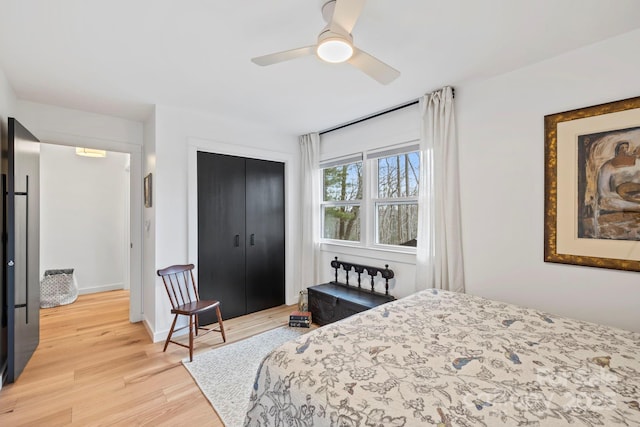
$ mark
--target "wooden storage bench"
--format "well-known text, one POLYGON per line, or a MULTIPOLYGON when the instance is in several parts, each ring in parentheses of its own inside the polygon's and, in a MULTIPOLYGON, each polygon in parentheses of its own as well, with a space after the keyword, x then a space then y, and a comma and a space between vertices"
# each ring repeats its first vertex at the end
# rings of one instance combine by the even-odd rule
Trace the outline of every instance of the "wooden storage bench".
POLYGON ((336 270, 335 281, 314 286, 308 288, 308 300, 313 322, 319 325, 325 325, 391 301, 396 298, 388 294, 388 280, 394 277, 393 271, 388 269, 388 265, 383 269, 340 261, 336 258, 330 265, 336 270), (379 272, 386 281, 385 294, 373 291, 374 278, 379 272), (371 290, 361 287, 361 274, 365 271, 371 278, 371 290), (352 268, 358 275, 358 285, 354 286, 349 286, 349 272, 352 268), (343 268, 346 272, 346 284, 338 282, 338 268, 343 268))

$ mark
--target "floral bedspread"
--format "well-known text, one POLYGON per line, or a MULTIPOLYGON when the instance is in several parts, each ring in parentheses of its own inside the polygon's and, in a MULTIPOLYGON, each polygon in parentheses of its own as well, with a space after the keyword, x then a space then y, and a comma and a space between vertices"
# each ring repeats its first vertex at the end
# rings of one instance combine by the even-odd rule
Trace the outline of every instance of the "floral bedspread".
POLYGON ((552 315, 546 313, 468 295, 436 290, 426 290, 310 332, 278 348, 265 358, 258 372, 245 423, 249 426, 515 426, 583 425, 590 426, 640 426, 640 334, 552 315))

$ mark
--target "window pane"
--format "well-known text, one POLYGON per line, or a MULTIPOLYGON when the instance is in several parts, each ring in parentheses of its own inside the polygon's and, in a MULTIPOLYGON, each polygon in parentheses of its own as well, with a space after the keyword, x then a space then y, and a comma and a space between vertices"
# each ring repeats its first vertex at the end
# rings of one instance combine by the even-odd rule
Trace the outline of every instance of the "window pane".
POLYGON ((324 201, 349 201, 362 199, 362 161, 345 165, 337 166, 323 169, 323 185, 324 201))
POLYGON ((350 205, 346 206, 324 207, 324 238, 341 240, 356 241, 360 241, 360 207, 355 205, 350 205))
POLYGON ((412 152, 378 159, 378 198, 413 197, 417 197, 418 193, 418 186, 420 161, 419 152, 412 152))
POLYGON ((378 243, 382 244, 406 246, 417 246, 417 238, 418 204, 399 204, 395 205, 389 204, 380 204, 377 206, 378 216, 378 243))

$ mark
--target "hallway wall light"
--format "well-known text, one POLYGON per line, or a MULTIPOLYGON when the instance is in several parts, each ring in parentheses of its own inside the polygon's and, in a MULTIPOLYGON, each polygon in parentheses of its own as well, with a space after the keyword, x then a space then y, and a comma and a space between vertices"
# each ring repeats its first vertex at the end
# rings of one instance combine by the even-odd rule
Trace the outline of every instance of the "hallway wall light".
POLYGON ((105 150, 101 150, 88 148, 76 147, 76 154, 81 156, 90 157, 98 157, 102 158, 106 157, 106 152, 105 150))

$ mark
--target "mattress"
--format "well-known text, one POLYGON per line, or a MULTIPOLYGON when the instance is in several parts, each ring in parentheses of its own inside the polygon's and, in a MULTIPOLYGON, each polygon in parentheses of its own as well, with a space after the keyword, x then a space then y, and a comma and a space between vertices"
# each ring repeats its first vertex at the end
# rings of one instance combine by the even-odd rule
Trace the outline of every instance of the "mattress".
POLYGON ((264 359, 257 374, 245 422, 247 426, 451 426, 579 425, 592 426, 640 426, 640 334, 567 318, 474 296, 438 290, 426 290, 315 330, 277 348, 264 359))

